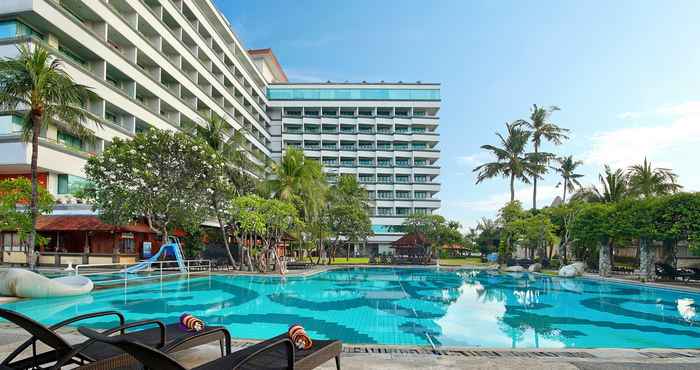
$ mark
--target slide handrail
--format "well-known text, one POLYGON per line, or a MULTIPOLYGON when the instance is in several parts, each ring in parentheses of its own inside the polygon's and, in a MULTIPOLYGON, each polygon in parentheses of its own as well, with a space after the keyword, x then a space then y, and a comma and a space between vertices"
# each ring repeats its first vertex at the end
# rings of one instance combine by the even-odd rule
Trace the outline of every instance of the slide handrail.
POLYGON ((211 274, 212 261, 207 259, 190 259, 192 260, 168 261, 150 261, 146 260, 130 263, 113 263, 91 264, 80 264, 75 266, 75 275, 79 275, 88 277, 93 276, 111 274, 120 276, 118 278, 103 280, 96 280, 95 283, 102 284, 121 282, 126 286, 128 281, 160 278, 161 282, 164 277, 181 275, 202 274, 211 274), (145 275, 136 273, 129 273, 128 268, 139 265, 145 262, 150 262, 150 267, 149 272, 157 272, 154 274, 145 275), (185 265, 185 270, 181 269, 180 264, 185 265), (92 269, 101 269, 98 271, 89 271, 92 269), (174 267, 169 267, 166 265, 174 265, 174 267), (192 269, 195 267, 201 267, 197 269, 192 269))

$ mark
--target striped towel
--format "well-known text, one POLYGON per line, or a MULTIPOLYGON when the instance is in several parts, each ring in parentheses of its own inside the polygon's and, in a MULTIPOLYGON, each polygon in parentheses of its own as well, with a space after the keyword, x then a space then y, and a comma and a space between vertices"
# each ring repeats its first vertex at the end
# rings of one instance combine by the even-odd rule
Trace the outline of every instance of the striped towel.
POLYGON ((308 349, 312 347, 312 340, 307 334, 302 326, 298 324, 295 324, 290 326, 288 333, 290 339, 298 349, 302 350, 303 349, 308 349))
POLYGON ((198 332, 204 329, 204 322, 200 319, 192 315, 187 313, 183 313, 180 317, 179 324, 180 328, 185 331, 193 332, 198 332))

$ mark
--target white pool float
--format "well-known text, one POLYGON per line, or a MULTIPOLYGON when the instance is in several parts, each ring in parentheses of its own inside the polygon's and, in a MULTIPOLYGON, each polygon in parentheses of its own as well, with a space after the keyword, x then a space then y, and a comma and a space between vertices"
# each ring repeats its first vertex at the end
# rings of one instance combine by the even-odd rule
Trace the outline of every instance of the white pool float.
POLYGON ((94 287, 93 283, 89 278, 82 276, 68 276, 50 279, 45 276, 23 269, 12 268, 0 273, 0 295, 27 298, 39 298, 50 297, 73 296, 86 294, 92 291, 94 287))

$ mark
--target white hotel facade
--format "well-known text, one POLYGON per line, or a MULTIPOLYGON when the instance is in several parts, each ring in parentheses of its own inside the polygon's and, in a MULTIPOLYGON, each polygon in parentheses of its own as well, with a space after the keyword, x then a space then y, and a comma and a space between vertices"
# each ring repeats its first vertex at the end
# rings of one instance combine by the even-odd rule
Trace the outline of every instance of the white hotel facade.
MULTIPOLYGON (((289 83, 271 49, 247 51, 224 17, 209 0, 2 0, 0 4, 0 57, 17 56, 17 45, 27 43, 43 45, 64 61, 64 68, 77 82, 92 88, 100 98, 89 103, 88 109, 102 120, 92 126, 94 140, 83 140, 72 135, 60 121, 42 131, 39 156, 40 180, 62 203, 73 203, 71 193, 84 184, 84 166, 87 158, 102 151, 115 137, 128 138, 150 128, 180 130, 204 122, 209 115, 218 114, 229 123, 231 131, 245 130, 248 148, 259 157, 277 159, 290 147, 301 148, 308 157, 321 161, 331 181, 342 173, 357 176, 374 200, 372 221, 375 234, 368 243, 372 251, 389 252, 390 243, 401 235, 399 228, 405 216, 412 212, 431 213, 440 207, 438 114, 440 106, 440 85, 415 83, 289 83)), ((0 112, 0 179, 28 175, 32 148, 22 141, 17 118, 10 112, 0 112)))

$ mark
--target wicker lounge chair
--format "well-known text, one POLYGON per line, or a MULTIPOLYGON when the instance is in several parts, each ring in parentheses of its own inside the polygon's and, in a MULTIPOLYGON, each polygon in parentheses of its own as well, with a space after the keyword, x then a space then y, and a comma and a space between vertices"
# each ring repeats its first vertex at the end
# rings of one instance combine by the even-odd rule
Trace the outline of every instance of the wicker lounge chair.
MULTIPOLYGON (((312 348, 305 350, 296 350, 286 333, 267 340, 247 347, 197 367, 191 370, 213 370, 224 369, 255 370, 286 369, 311 370, 330 360, 335 359, 337 369, 340 370, 340 354, 342 350, 342 342, 335 340, 314 340, 312 348)), ((165 352, 155 348, 147 346, 123 336, 117 336, 109 337, 88 328, 82 327, 77 329, 84 335, 93 339, 116 346, 133 357, 147 369, 152 370, 185 370, 186 368, 165 352)))
POLYGON ((106 335, 120 332, 116 337, 132 340, 137 340, 147 345, 165 350, 170 353, 175 352, 214 341, 219 341, 223 355, 230 353, 230 335, 224 327, 208 327, 203 331, 192 333, 183 331, 177 328, 177 324, 165 325, 158 321, 148 320, 126 323, 122 314, 115 311, 98 312, 77 316, 47 327, 24 315, 10 310, 0 309, 0 317, 18 325, 32 336, 20 345, 0 363, 0 369, 31 369, 53 363, 53 368, 59 369, 68 365, 82 365, 81 370, 118 368, 135 362, 132 358, 114 346, 98 343, 92 338, 73 346, 56 333, 57 329, 85 320, 107 316, 116 316, 120 326, 103 331, 106 335), (37 353, 37 342, 41 342, 50 348, 47 352, 37 353), (31 346, 32 356, 22 359, 16 358, 31 346), (158 327, 142 330, 128 332, 126 330, 149 325, 158 327))

